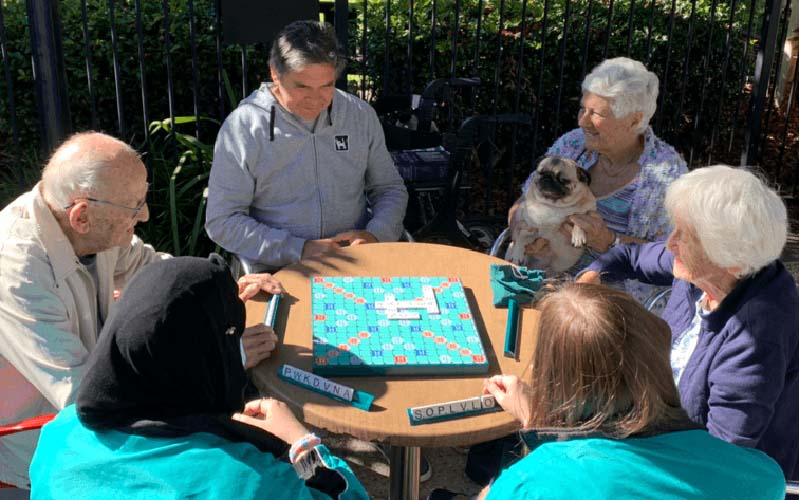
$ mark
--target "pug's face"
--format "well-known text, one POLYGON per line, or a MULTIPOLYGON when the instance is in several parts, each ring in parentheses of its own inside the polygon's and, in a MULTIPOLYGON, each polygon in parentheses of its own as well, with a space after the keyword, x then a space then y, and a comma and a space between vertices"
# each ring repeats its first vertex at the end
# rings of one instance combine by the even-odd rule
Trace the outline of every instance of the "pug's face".
POLYGON ((545 200, 549 203, 560 206, 570 206, 580 202, 589 192, 590 176, 573 160, 556 157, 546 157, 539 162, 536 171, 536 175, 533 181, 533 189, 527 191, 536 191, 532 193, 539 199, 545 200))

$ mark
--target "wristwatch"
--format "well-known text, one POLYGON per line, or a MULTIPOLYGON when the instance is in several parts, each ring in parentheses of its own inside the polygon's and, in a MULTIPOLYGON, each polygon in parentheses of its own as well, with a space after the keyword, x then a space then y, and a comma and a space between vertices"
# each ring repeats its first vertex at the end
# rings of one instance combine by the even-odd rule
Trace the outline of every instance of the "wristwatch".
POLYGON ((318 450, 314 447, 301 455, 298 460, 297 460, 292 464, 299 478, 303 480, 307 480, 314 476, 315 471, 319 466, 323 466, 322 458, 319 454, 318 450))

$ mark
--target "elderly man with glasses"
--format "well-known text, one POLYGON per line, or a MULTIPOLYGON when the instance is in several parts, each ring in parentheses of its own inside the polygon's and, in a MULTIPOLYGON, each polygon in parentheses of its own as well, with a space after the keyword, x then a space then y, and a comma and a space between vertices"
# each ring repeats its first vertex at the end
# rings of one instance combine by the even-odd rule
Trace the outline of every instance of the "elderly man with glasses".
MULTIPOLYGON (((85 363, 112 308, 115 291, 122 290, 131 276, 144 265, 170 256, 157 252, 134 235, 135 224, 148 220, 147 193, 147 172, 137 153, 125 143, 104 134, 91 132, 74 135, 57 149, 43 171, 41 181, 30 191, 23 194, 0 212, 0 395, 0 425, 61 409, 72 402, 86 369, 85 363)), ((28 488, 28 468, 38 437, 38 432, 28 431, 0 438, 0 482, 28 488)), ((248 329, 242 338, 249 368, 269 356, 277 338, 269 328, 261 326, 248 329)), ((244 301, 262 289, 273 293, 283 292, 280 284, 267 275, 250 275, 239 281, 239 295, 244 301)))

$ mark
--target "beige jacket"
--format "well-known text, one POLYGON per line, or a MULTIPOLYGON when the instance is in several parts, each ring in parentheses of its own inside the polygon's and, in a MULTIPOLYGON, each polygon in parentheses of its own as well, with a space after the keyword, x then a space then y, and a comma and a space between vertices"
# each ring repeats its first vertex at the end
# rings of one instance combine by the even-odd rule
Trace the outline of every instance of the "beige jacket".
MULTIPOLYGON (((122 290, 129 278, 143 265, 168 255, 158 253, 135 236, 129 247, 111 249, 97 254, 96 262, 99 290, 89 272, 79 261, 70 243, 42 198, 38 184, 34 189, 22 195, 0 212, 0 424, 11 423, 43 413, 52 413, 72 403, 85 371, 88 354, 95 345, 98 334, 98 315, 104 322, 113 304, 113 290, 122 290)), ((21 486, 28 485, 28 468, 38 437, 37 431, 20 433, 0 439, 0 481, 21 486)))

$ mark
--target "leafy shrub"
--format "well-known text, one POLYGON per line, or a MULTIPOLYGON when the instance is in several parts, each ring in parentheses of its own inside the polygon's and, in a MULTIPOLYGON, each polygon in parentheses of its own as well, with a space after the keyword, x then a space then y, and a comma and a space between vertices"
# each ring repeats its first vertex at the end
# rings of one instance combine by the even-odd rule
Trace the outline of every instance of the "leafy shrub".
MULTIPOLYGON (((713 133, 713 159, 737 163, 740 150, 726 151, 730 135, 741 134, 744 109, 740 107, 742 86, 752 68, 755 41, 747 38, 751 3, 738 0, 553 0, 459 1, 413 0, 413 33, 409 38, 409 0, 367 0, 350 2, 350 87, 354 91, 366 86, 365 98, 420 90, 433 78, 450 76, 479 76, 484 84, 476 91, 453 96, 454 104, 467 113, 520 111, 532 115, 536 126, 497 137, 496 149, 516 158, 491 172, 473 172, 499 193, 475 193, 464 210, 485 214, 502 214, 515 194, 509 193, 530 170, 530 162, 561 134, 575 126, 583 74, 606 56, 626 55, 643 61, 660 76, 662 101, 653 122, 657 133, 698 165, 710 156, 713 133), (386 4, 391 8, 386 46, 386 4), (516 136, 516 146, 509 147, 510 138, 516 136), (500 3, 505 5, 500 27, 500 3)), ((141 228, 148 239, 161 249, 179 253, 202 253, 213 247, 197 224, 217 125, 243 95, 267 77, 266 46, 246 46, 247 74, 242 78, 242 47, 224 45, 221 56, 227 82, 219 96, 215 0, 168 0, 169 12, 163 12, 162 2, 86 0, 94 100, 89 93, 81 4, 80 0, 59 1, 70 108, 75 130, 98 129, 117 135, 142 150, 152 178, 151 222, 141 228), (118 123, 109 4, 113 2, 124 126, 118 123), (194 19, 198 85, 193 85, 189 19, 194 19), (140 71, 135 5, 140 4, 144 75, 140 71), (173 115, 194 119, 174 118, 180 133, 171 134, 170 101, 173 115), (171 59, 173 83, 170 99, 166 57, 171 59), (142 80, 146 82, 147 115, 143 112, 142 80), (168 19, 170 46, 168 53, 164 22, 168 19)), ((13 140, 6 79, 0 77, 0 201, 4 202, 37 179, 40 166, 29 35, 24 0, 6 0, 2 5, 20 146, 17 151, 13 140)), ((761 15, 755 12, 751 26, 758 31, 761 15)))

